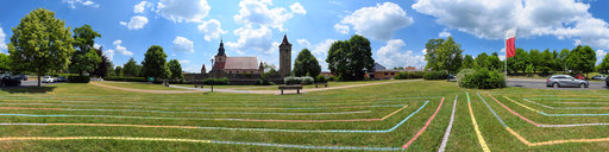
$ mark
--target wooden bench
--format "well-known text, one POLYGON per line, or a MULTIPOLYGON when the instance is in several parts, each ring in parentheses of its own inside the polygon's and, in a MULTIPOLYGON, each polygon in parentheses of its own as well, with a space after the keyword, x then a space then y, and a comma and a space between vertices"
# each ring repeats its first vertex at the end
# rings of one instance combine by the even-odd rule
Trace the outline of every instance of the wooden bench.
POLYGON ((327 82, 325 83, 315 83, 315 87, 317 88, 321 85, 323 85, 326 89, 328 87, 328 83, 327 82))
POLYGON ((297 94, 300 94, 300 90, 304 88, 303 87, 302 85, 281 85, 277 88, 281 90, 281 95, 285 94, 284 93, 284 90, 297 90, 297 94))

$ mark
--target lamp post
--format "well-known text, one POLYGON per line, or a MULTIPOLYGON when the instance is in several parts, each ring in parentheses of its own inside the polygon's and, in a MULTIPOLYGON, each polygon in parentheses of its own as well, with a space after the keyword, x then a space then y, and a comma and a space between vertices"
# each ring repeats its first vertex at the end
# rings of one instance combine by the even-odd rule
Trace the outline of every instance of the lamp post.
MULTIPOLYGON (((210 73, 211 77, 212 77, 211 84, 211 91, 213 94, 213 87, 215 79, 214 81, 213 77, 214 79, 213 73, 210 73)), ((211 59, 210 60, 212 66, 212 70, 213 69, 214 63, 214 59, 213 58, 211 59)))

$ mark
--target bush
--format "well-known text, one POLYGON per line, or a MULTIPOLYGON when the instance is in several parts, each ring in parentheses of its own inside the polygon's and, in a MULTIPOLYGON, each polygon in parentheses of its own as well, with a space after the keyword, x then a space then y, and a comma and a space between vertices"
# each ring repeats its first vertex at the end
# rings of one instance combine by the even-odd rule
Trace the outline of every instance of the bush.
POLYGON ((327 78, 327 81, 337 81, 340 79, 336 76, 331 76, 327 78))
POLYGON ((301 77, 301 84, 313 84, 314 80, 313 77, 307 76, 303 77, 301 77))
POLYGON ((274 85, 274 83, 270 81, 269 81, 266 79, 258 79, 256 83, 256 85, 274 85))
POLYGON ((486 69, 481 69, 476 71, 469 69, 465 69, 467 70, 462 70, 458 75, 459 81, 458 79, 459 86, 464 88, 487 89, 503 88, 506 86, 504 74, 496 70, 490 71, 486 69))
POLYGON ((71 83, 89 83, 90 79, 90 77, 88 76, 69 76, 68 78, 68 82, 71 83))
POLYGON ((328 81, 324 75, 318 75, 316 78, 315 82, 318 83, 327 83, 328 81))
POLYGON ((416 71, 418 72, 400 72, 393 78, 396 79, 416 79, 423 78, 424 74, 424 72, 420 71, 416 71))
POLYGON ((448 75, 449 74, 445 71, 428 71, 430 72, 425 72, 423 76, 424 79, 427 80, 443 80, 447 79, 448 75))
POLYGON ((148 82, 146 78, 144 77, 127 77, 113 76, 109 76, 105 78, 105 80, 114 81, 118 81, 135 82, 148 82))
POLYGON ((301 84, 302 81, 300 77, 288 76, 290 77, 285 77, 284 80, 284 84, 290 85, 295 84, 301 84))
POLYGON ((207 85, 211 85, 213 83, 215 85, 226 85, 230 84, 229 79, 225 77, 221 78, 208 78, 203 80, 203 83, 207 85))

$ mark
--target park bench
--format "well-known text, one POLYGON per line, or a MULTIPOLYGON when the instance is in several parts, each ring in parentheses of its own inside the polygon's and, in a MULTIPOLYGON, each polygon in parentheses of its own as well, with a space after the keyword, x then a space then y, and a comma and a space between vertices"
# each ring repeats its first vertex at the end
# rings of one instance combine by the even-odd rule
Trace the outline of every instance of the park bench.
POLYGON ((297 85, 281 85, 277 88, 281 90, 281 95, 285 94, 284 93, 284 90, 297 90, 297 94, 300 94, 300 90, 304 87, 303 86, 299 84, 297 85))
POLYGON ((315 87, 317 88, 322 85, 326 88, 328 87, 328 83, 326 82, 318 82, 320 83, 315 83, 315 87))

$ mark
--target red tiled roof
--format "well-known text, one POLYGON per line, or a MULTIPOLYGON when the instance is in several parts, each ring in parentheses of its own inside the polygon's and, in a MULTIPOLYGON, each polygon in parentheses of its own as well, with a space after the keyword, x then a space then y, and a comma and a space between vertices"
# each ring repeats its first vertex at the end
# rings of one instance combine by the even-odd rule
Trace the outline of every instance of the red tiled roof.
POLYGON ((226 60, 224 67, 225 70, 258 70, 258 62, 256 57, 227 57, 226 60))

